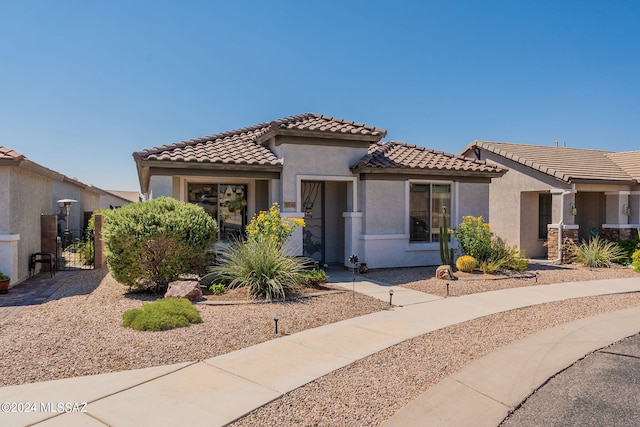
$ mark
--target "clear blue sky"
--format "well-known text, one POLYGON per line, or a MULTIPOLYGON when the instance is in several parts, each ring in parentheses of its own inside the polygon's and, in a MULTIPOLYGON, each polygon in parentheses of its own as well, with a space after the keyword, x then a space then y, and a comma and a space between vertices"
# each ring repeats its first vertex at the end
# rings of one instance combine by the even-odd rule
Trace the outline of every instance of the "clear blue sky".
POLYGON ((387 138, 456 153, 474 139, 550 145, 556 140, 573 147, 626 151, 640 149, 640 2, 636 1, 339 1, 191 1, 93 0, 63 1, 0 0, 0 143, 49 168, 105 189, 139 190, 132 152, 306 112, 314 112, 362 122, 389 130, 387 138))

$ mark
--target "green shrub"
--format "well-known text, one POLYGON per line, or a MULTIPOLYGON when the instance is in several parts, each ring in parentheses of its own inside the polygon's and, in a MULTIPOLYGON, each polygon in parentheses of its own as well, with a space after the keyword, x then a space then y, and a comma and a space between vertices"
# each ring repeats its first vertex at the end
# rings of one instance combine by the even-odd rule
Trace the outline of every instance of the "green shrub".
POLYGON ((484 261, 480 262, 480 268, 484 273, 489 274, 494 274, 505 268, 505 259, 495 260, 484 261))
POLYGON ((206 248, 212 243, 217 233, 217 223, 200 207, 164 197, 149 201, 126 205, 105 215, 105 225, 102 233, 109 270, 115 279, 135 290, 150 290, 161 292, 166 290, 168 283, 175 280, 182 274, 193 272, 202 268, 206 248))
POLYGON ((213 268, 214 272, 218 274, 221 280, 229 283, 229 288, 248 286, 250 295, 270 301, 274 299, 284 298, 300 289, 301 285, 301 273, 309 262, 304 259, 286 256, 283 248, 277 240, 267 239, 250 239, 245 242, 237 242, 231 246, 222 254, 223 258, 220 265, 213 268))
POLYGON ((477 263, 476 259, 471 256, 467 255, 463 255, 456 260, 456 267, 459 271, 466 272, 470 272, 477 267, 478 263, 477 263))
POLYGON ((528 267, 528 260, 524 258, 522 252, 515 246, 509 247, 501 237, 492 237, 489 259, 489 261, 493 261, 496 264, 501 264, 503 269, 518 271, 525 271, 528 267))
POLYGON ((640 250, 636 250, 632 255, 632 263, 634 271, 640 273, 640 250))
POLYGON ((621 240, 617 242, 617 244, 625 254, 623 258, 619 260, 619 263, 623 265, 630 265, 632 262, 632 255, 635 251, 640 250, 640 237, 635 239, 621 240))
POLYGON ((323 270, 317 270, 305 270, 300 273, 301 279, 301 283, 309 287, 313 287, 317 286, 321 283, 325 283, 327 280, 327 273, 323 270))
POLYGON ((608 241, 597 236, 588 241, 584 241, 573 248, 572 253, 573 261, 577 262, 587 267, 597 268, 604 267, 610 267, 613 263, 622 259, 625 255, 622 249, 614 242, 608 241))
POLYGON ((268 212, 262 211, 253 217, 251 221, 247 226, 246 229, 249 240, 255 240, 266 239, 271 240, 282 246, 283 246, 296 228, 300 226, 305 227, 304 219, 298 218, 286 218, 281 216, 278 204, 274 203, 268 212))
POLYGON ((181 327, 185 327, 202 321, 199 311, 193 305, 190 301, 185 299, 170 298, 156 301, 152 303, 144 304, 142 308, 129 310, 123 314, 123 318, 122 325, 131 328, 142 331, 161 331, 181 327))
POLYGON ((225 284, 223 283, 213 283, 209 288, 211 292, 215 295, 220 295, 225 293, 226 291, 225 284))
POLYGON ((469 255, 481 262, 482 261, 488 260, 491 249, 491 230, 488 224, 484 222, 482 216, 477 217, 469 216, 465 216, 462 222, 454 232, 456 238, 463 255, 469 255))

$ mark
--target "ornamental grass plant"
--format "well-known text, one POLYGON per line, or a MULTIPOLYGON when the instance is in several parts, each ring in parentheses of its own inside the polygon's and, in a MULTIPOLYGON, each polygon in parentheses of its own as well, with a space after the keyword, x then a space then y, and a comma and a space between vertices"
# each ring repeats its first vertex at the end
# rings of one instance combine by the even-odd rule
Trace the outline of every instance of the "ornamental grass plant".
POLYGON ((245 242, 235 242, 223 253, 224 259, 221 264, 212 269, 223 283, 228 283, 227 288, 233 288, 245 286, 249 287, 249 294, 254 297, 270 301, 285 298, 301 289, 302 278, 301 274, 308 264, 307 259, 285 256, 283 246, 275 239, 250 239, 245 242))
POLYGON ((626 254, 623 249, 618 246, 615 242, 608 241, 597 236, 588 241, 584 241, 574 247, 572 251, 572 260, 587 267, 595 268, 610 267, 615 263, 625 258, 626 254))

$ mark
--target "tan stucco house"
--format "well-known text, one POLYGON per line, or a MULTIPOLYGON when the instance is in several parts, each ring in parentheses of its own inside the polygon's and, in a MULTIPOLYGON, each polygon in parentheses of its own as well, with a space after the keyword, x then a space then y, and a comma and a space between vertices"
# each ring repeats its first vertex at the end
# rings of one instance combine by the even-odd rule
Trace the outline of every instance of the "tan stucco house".
POLYGON ((509 170, 500 178, 493 180, 490 186, 489 207, 492 227, 495 233, 525 251, 526 256, 557 259, 562 257, 562 242, 566 237, 573 241, 586 240, 597 234, 612 240, 636 238, 640 224, 640 151, 620 152, 561 147, 557 144, 553 146, 542 146, 483 141, 474 141, 462 150, 460 154, 475 160, 483 160, 509 170))
POLYGON ((454 227, 464 215, 489 215, 489 183, 506 172, 503 168, 478 161, 400 142, 381 142, 386 130, 329 116, 306 113, 223 133, 148 149, 134 153, 142 192, 149 198, 168 196, 187 202, 197 203, 217 219, 221 227, 220 240, 240 234, 253 215, 277 202, 285 216, 305 218, 306 226, 292 237, 289 247, 295 254, 310 257, 322 263, 332 263, 350 266, 348 259, 354 253, 371 268, 440 264, 438 237, 443 205, 448 207, 454 227))
MULTIPOLYGON (((30 255, 39 252, 48 252, 55 253, 58 247, 58 237, 64 229, 68 228, 73 237, 79 237, 91 214, 100 207, 100 199, 105 196, 105 192, 98 188, 81 182, 28 160, 25 156, 9 148, 0 146, 0 270, 11 277, 10 287, 28 278, 30 255), (69 207, 68 217, 63 203, 57 202, 64 199, 76 200, 69 207)), ((41 266, 37 265, 36 273, 41 266)))

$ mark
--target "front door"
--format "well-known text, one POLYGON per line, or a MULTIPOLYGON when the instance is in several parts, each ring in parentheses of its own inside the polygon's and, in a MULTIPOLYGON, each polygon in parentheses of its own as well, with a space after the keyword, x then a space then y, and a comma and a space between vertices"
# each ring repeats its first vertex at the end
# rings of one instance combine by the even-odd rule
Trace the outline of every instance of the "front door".
POLYGON ((310 181, 302 181, 301 186, 302 200, 305 224, 303 232, 303 252, 304 256, 312 259, 322 264, 325 264, 325 213, 324 209, 325 199, 325 187, 324 182, 310 181))

